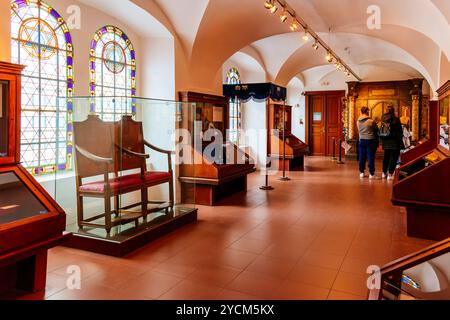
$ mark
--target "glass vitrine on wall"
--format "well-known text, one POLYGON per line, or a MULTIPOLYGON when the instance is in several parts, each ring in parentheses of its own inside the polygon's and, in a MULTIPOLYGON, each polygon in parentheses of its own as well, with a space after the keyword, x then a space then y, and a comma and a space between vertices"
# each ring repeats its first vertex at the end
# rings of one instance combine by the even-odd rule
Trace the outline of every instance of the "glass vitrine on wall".
POLYGON ((4 134, 9 131, 8 120, 7 95, 9 87, 7 81, 0 81, 0 132, 2 133, 0 136, 0 157, 2 158, 7 156, 8 152, 8 134, 4 134))
POLYGON ((448 150, 450 150, 449 139, 449 120, 450 112, 449 114, 450 104, 450 96, 446 96, 445 98, 441 100, 440 104, 439 117, 439 142, 442 147, 448 150))

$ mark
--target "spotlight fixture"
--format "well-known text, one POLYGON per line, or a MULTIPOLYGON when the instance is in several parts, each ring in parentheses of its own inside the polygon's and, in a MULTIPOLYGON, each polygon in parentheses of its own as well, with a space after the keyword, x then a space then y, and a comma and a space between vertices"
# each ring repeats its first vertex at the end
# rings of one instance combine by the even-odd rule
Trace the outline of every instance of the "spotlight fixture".
POLYGON ((279 7, 275 4, 273 4, 272 8, 268 11, 271 11, 269 12, 273 14, 277 12, 278 8, 279 7))
POLYGON ((280 19, 283 24, 288 18, 288 11, 287 13, 286 9, 284 9, 280 16, 280 19))
MULTIPOLYGON (((302 17, 298 16, 293 8, 289 5, 288 0, 264 0, 264 7, 272 14, 279 12, 278 16, 280 19, 281 23, 286 23, 289 18, 293 20, 288 24, 291 31, 296 33, 301 26, 305 33, 301 37, 304 42, 308 41, 312 38, 313 42, 312 47, 316 52, 322 47, 326 52, 325 60, 330 64, 335 63, 336 69, 341 71, 349 77, 354 77, 361 82, 362 80, 333 50, 328 44, 324 42, 318 34, 314 30, 310 29, 306 21, 302 17)), ((344 50, 349 54, 349 47, 344 50)))
POLYGON ((317 40, 317 38, 312 46, 313 48, 313 49, 317 51, 319 48, 319 44, 317 40))
POLYGON ((271 10, 274 5, 272 0, 267 0, 266 2, 265 0, 264 7, 269 10, 270 8, 271 10))
POLYGON ((291 25, 290 27, 291 31, 297 31, 299 27, 299 26, 298 22, 294 20, 291 25))
POLYGON ((309 39, 309 35, 306 29, 305 28, 305 32, 302 38, 306 43, 309 39))

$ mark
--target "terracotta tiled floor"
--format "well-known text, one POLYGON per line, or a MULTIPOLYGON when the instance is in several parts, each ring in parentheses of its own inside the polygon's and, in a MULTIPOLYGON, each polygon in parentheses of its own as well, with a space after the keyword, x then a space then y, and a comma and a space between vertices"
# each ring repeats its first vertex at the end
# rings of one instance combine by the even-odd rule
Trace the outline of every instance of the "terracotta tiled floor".
MULTIPOLYGON (((364 299, 366 294, 367 267, 373 264, 380 265, 424 247, 431 242, 406 237, 404 211, 393 207, 390 202, 391 182, 360 180, 355 163, 350 162, 341 167, 324 158, 308 158, 306 172, 291 173, 292 182, 279 182, 276 176, 271 179, 275 190, 268 193, 258 190, 264 179, 258 172, 250 177, 248 194, 234 196, 217 207, 199 207, 199 221, 159 240, 124 258, 114 258, 60 247, 51 250, 49 255, 47 299, 335 299, 364 299), (81 290, 66 289, 67 268, 72 264, 81 267, 81 290)), ((30 295, 30 299, 43 297, 30 295)))

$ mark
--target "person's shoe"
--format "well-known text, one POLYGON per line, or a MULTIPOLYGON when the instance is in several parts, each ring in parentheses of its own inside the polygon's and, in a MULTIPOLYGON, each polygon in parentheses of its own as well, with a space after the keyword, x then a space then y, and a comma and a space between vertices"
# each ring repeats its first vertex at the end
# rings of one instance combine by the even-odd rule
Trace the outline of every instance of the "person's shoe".
POLYGON ((382 175, 382 179, 387 179, 387 174, 383 172, 382 175))
POLYGON ((370 175, 369 178, 371 180, 375 180, 376 178, 376 176, 374 175, 370 175))
POLYGON ((388 178, 386 179, 389 180, 394 180, 394 175, 389 174, 388 178))
POLYGON ((365 176, 365 173, 360 173, 360 177, 362 180, 365 176))

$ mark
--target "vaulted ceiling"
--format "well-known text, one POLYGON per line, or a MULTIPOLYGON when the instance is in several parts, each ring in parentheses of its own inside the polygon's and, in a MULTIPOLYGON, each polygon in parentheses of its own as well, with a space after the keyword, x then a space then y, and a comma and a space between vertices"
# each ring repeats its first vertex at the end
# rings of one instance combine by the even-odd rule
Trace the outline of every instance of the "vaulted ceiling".
MULTIPOLYGON (((271 15, 263 6, 264 0, 116 0, 117 5, 105 5, 111 15, 114 11, 123 12, 130 7, 142 17, 145 13, 149 19, 129 19, 130 26, 139 25, 135 28, 145 37, 172 37, 181 50, 186 71, 196 76, 190 78, 190 86, 207 89, 216 80, 223 63, 238 52, 246 54, 259 63, 266 74, 267 79, 286 86, 294 77, 304 81, 307 77, 320 79, 333 71, 324 59, 324 52, 315 52, 310 43, 301 40, 302 30, 295 33, 289 32, 288 23, 282 24, 277 14, 271 15), (321 73, 316 77, 311 77, 311 70, 321 73)), ((450 0, 290 0, 289 3, 295 10, 363 80, 394 80, 382 77, 424 77, 434 91, 450 77, 449 71, 450 45, 450 0), (370 30, 367 26, 367 8, 376 4, 381 10, 381 30, 370 30)), ((97 2, 100 8, 104 0, 89 0, 90 4, 97 2)), ((121 13, 120 18, 128 19, 121 13)))

